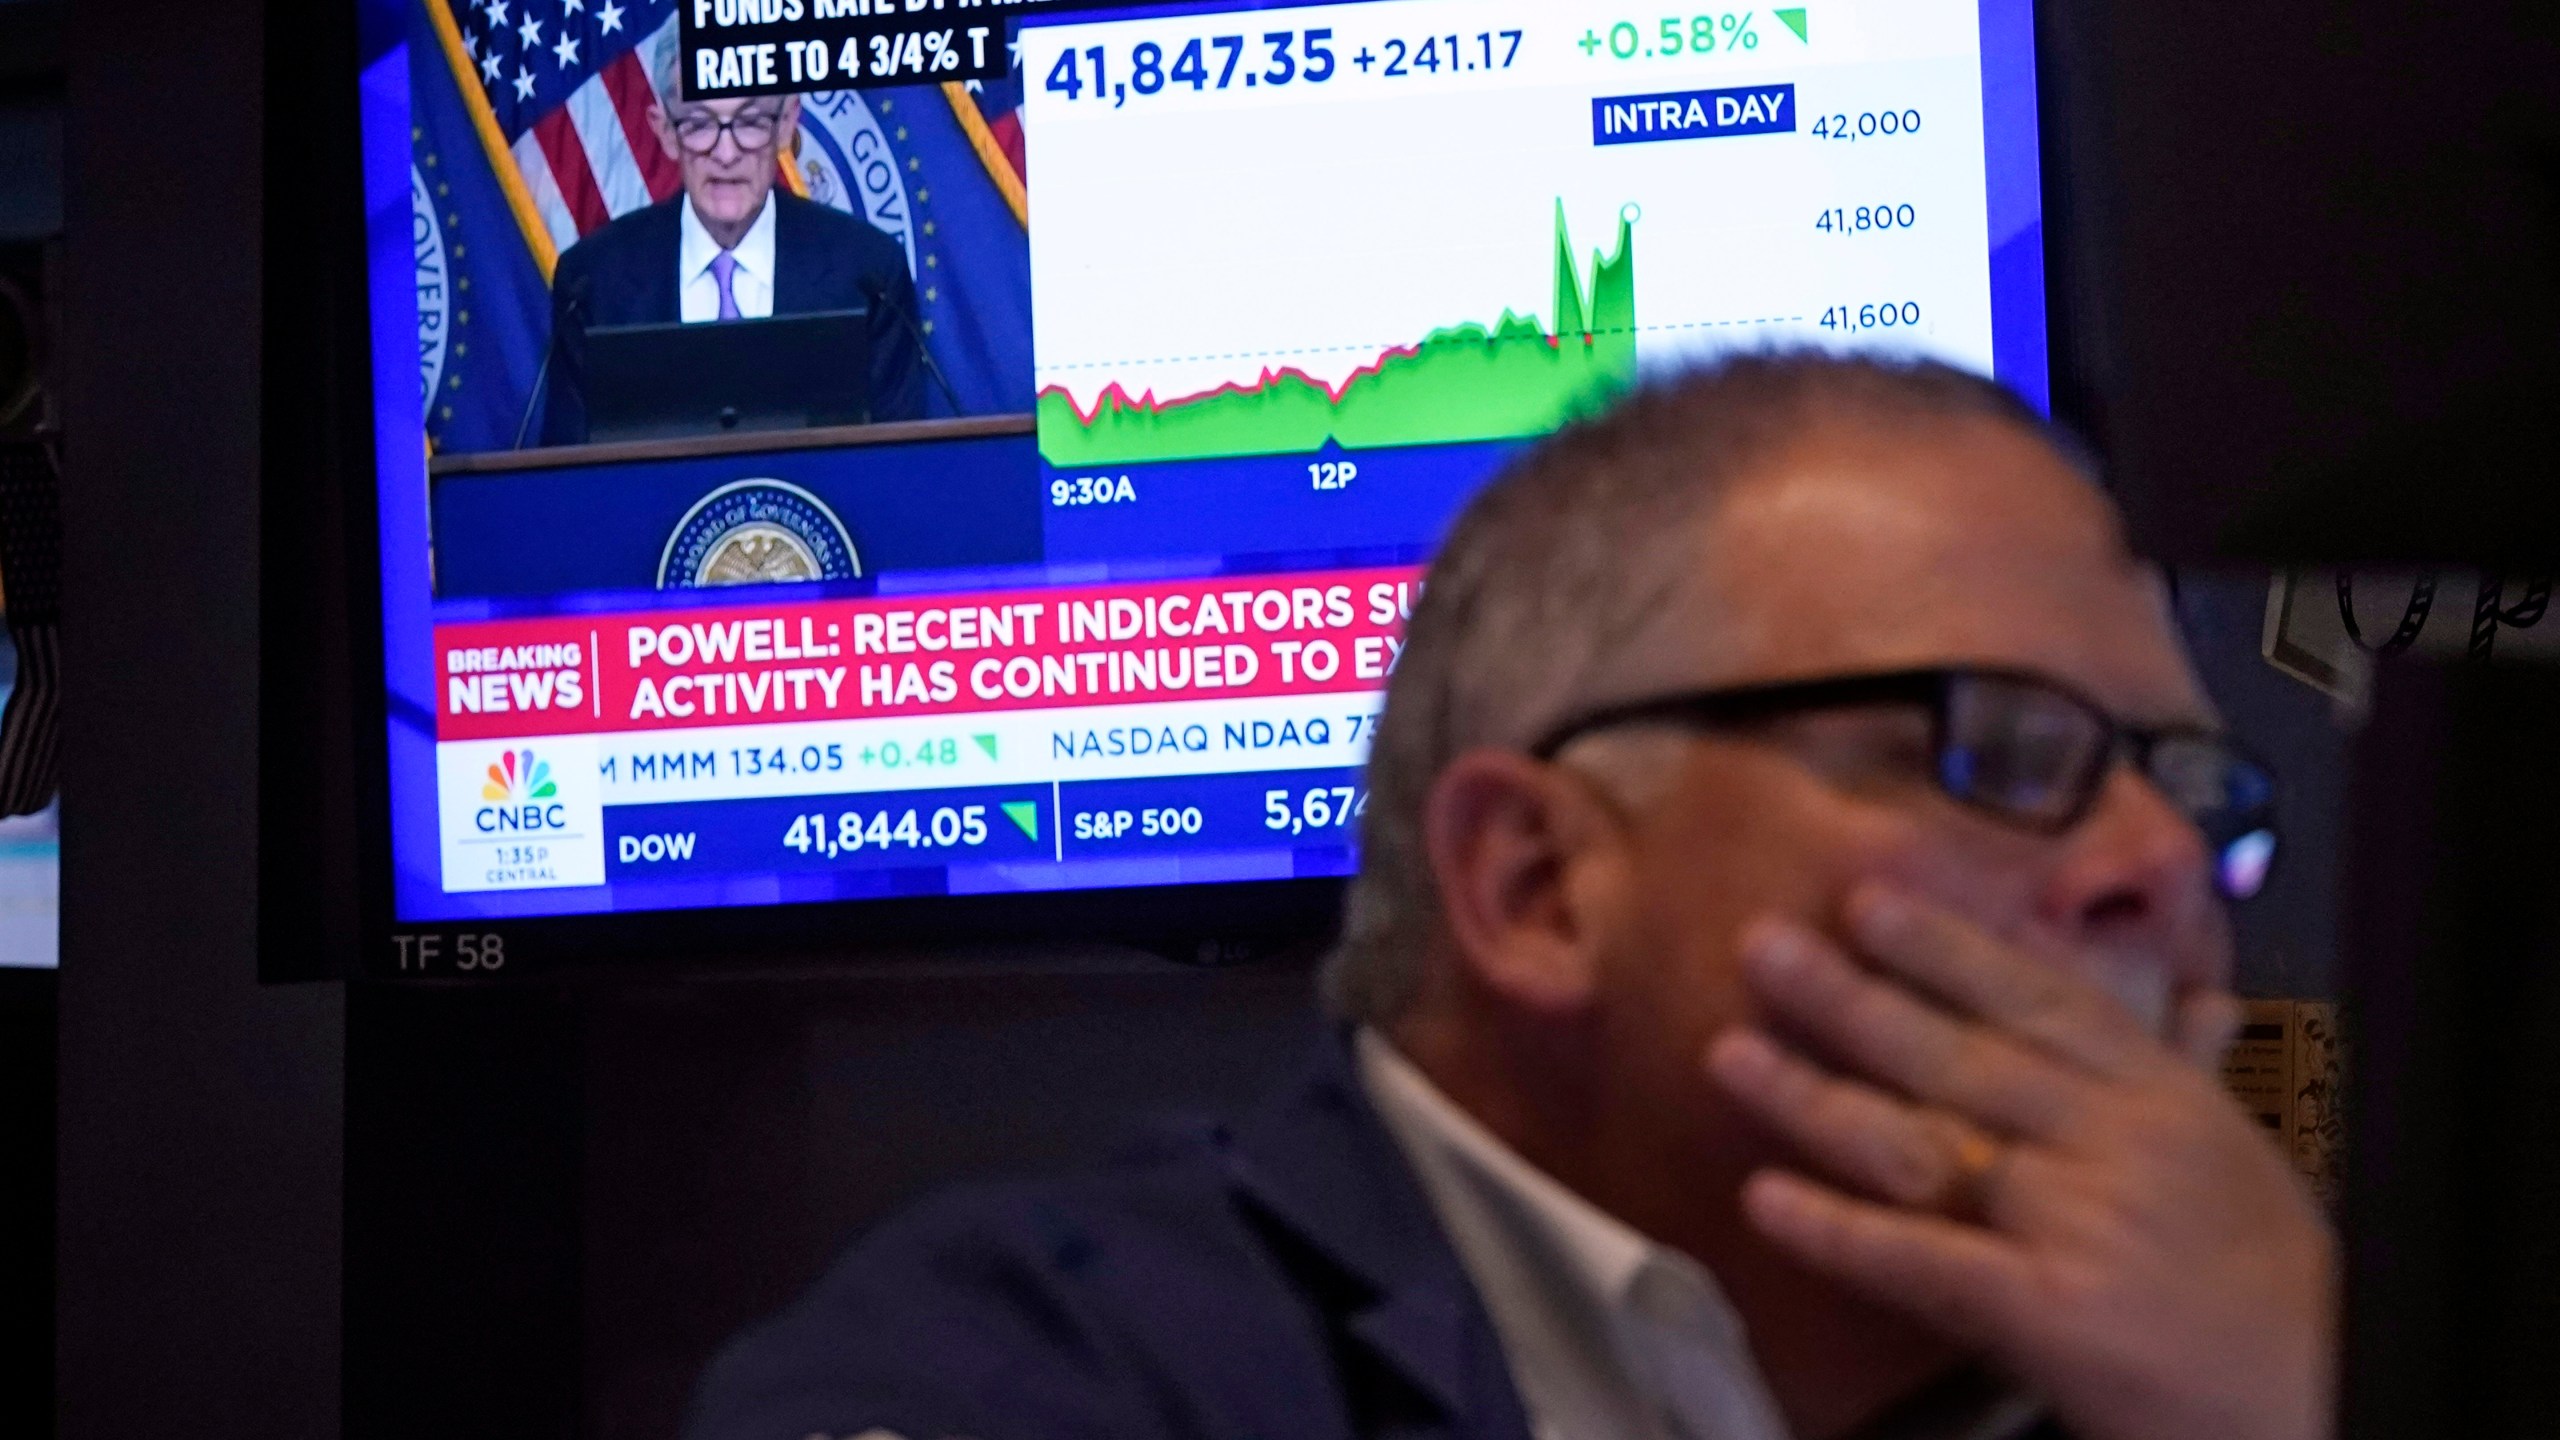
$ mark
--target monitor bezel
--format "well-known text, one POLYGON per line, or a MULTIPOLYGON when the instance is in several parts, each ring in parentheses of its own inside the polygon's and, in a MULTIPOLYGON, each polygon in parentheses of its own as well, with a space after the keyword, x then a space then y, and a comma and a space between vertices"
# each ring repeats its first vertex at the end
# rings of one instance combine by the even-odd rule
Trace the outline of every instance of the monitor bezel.
MULTIPOLYGON (((358 76, 401 37, 397 6, 370 0, 268 23, 269 73, 341 76, 341 83, 270 87, 266 172, 296 181, 266 186, 261 564, 260 976, 273 983, 329 979, 481 983, 686 973, 841 973, 847 965, 907 969, 921 956, 983 955, 991 967, 1016 963, 1023 948, 1119 947, 1134 956, 1187 965, 1242 963, 1323 949, 1337 926, 1346 881, 1327 878, 806 902, 460 921, 402 922, 396 916, 358 76)), ((2075 426, 2103 413, 2092 383, 2100 368, 2078 348, 2099 292, 2085 217, 2091 188, 2071 159, 2101 152, 2102 132, 2075 95, 2064 60, 2078 40, 2048 4, 2032 6, 2048 389, 2057 420, 2075 426)))

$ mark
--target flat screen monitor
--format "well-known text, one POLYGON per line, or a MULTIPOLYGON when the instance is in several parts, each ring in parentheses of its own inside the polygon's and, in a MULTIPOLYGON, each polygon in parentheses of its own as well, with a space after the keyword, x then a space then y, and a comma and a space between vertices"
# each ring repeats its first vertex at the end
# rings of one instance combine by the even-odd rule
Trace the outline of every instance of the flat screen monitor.
POLYGON ((586 333, 584 394, 589 441, 653 440, 750 431, 783 430, 862 424, 869 420, 867 310, 856 308, 715 324, 647 323, 595 328, 586 333))
POLYGON ((1316 896, 1355 868, 1366 750, 1425 562, 1458 508, 1512 456, 1644 378, 1739 349, 1797 345, 1940 357, 2048 403, 2034 24, 2028 0, 1820 0, 1796 7, 1634 10, 1615 0, 1390 0, 1007 7, 967 57, 957 33, 698 50, 696 30, 739 8, 658 0, 362 0, 374 52, 362 71, 378 556, 384 904, 402 935, 713 936, 738 945, 778 924, 847 940, 981 915, 1048 916, 1029 896, 1127 918, 1246 913, 1243 896, 1316 896), (740 405, 819 373, 861 373, 869 423, 608 438, 599 371, 562 358, 628 325, 709 338, 662 349, 656 394, 740 405), (799 92, 684 98, 751 81, 827 72, 799 92), (785 321, 860 309, 860 327, 785 321))

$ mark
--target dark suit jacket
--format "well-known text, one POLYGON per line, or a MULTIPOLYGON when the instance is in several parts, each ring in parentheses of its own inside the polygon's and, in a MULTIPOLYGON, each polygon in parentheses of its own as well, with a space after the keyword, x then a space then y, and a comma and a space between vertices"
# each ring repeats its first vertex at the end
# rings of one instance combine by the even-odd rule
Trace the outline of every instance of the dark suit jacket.
MULTIPOLYGON (((767 201, 775 206, 775 315, 870 307, 870 414, 874 421, 918 418, 924 399, 917 351, 915 294, 902 247, 861 219, 776 189, 767 201)), ((589 433, 584 396, 584 333, 591 327, 680 321, 678 270, 681 196, 626 214, 584 238, 560 256, 553 279, 552 340, 544 404, 543 444, 583 443, 589 433)))
MULTIPOLYGON (((1493 1327, 1426 1199, 1358 1083, 1344 1036, 1327 1041, 1309 1074, 1241 1124, 1185 1132, 1090 1178, 957 1192, 890 1223, 852 1250, 791 1310, 733 1342, 703 1378, 688 1430, 689 1440, 801 1440, 884 1429, 912 1440, 1191 1440, 1530 1440, 1530 1431, 1493 1327)), ((1967 1400, 1941 1394, 1877 1432, 1878 1437, 1961 1434, 1929 1423, 1967 1400)))

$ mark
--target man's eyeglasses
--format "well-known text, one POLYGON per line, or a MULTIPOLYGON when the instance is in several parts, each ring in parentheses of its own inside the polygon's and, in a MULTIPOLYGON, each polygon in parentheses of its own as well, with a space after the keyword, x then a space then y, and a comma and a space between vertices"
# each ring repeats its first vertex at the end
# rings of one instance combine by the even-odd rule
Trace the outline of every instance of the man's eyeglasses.
POLYGON ((778 112, 747 109, 725 121, 706 111, 694 111, 674 120, 673 128, 683 149, 697 155, 707 155, 717 148, 722 132, 730 133, 740 150, 750 152, 763 149, 772 143, 780 120, 778 112))
POLYGON ((1953 666, 1668 694, 1608 705, 1575 717, 1549 731, 1530 747, 1531 755, 1550 760, 1572 741, 1602 729, 1650 723, 1724 730, 1820 710, 1887 705, 1920 706, 1929 717, 1932 779, 1949 797, 2014 825, 2048 835, 2066 831, 2087 815, 2117 762, 2131 763, 2200 829, 2215 852, 2217 884, 2228 898, 2245 899, 2262 890, 2277 848, 2273 771, 2225 736, 2197 727, 2148 728, 2125 725, 2092 701, 2049 679, 2023 672, 1953 666))

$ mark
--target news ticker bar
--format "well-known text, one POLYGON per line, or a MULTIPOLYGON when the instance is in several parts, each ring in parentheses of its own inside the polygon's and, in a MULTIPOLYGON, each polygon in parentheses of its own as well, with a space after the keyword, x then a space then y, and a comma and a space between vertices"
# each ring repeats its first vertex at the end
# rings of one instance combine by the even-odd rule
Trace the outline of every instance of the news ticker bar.
POLYGON ((756 877, 934 871, 953 866, 989 874, 1004 867, 1288 854, 1311 850, 1345 853, 1355 844, 1369 795, 1360 768, 1328 766, 1241 773, 970 785, 860 793, 680 801, 596 807, 591 798, 480 804, 477 823, 446 831, 441 876, 447 893, 574 888, 665 880, 753 881, 756 877))
POLYGON ((908 868, 957 864, 1053 863, 1352 845, 1368 793, 1357 769, 1323 769, 1191 778, 935 790, 826 800, 700 802, 615 808, 605 816, 607 883, 645 879, 908 868))
POLYGON ((1045 846, 1052 861, 1324 844, 1324 827, 1348 825, 1324 794, 1290 812, 1269 809, 1273 787, 1328 790, 1333 782, 1271 778, 1359 773, 1383 697, 1374 692, 1064 708, 1050 710, 442 742, 438 747, 443 887, 447 892, 552 888, 609 883, 625 865, 670 863, 648 873, 700 874, 715 854, 747 874, 1014 862, 1045 846))
POLYGON ((677 0, 683 95, 690 102, 806 92, 1005 78, 1013 68, 1008 20, 1037 13, 1091 8, 1111 0, 677 0))
MULTIPOLYGON (((607 807, 731 799, 836 796, 972 785, 1177 777, 1301 767, 1360 766, 1384 695, 1374 692, 994 713, 937 718, 821 722, 593 736, 599 804, 607 807)), ((491 747, 465 743, 454 753, 475 756, 491 747)), ((535 740, 546 749, 562 741, 535 740)))
POLYGON ((596 805, 603 807, 742 799, 836 797, 960 786, 1183 777, 1277 769, 1364 765, 1384 693, 1362 693, 993 713, 932 718, 813 722, 440 744, 440 764, 476 789, 485 766, 512 750, 593 768, 596 805))
POLYGON ((1004 712, 1368 693, 1384 688, 1419 575, 1410 565, 1252 576, 1092 584, 1025 590, 806 600, 779 595, 762 604, 452 623, 435 628, 438 740, 496 741, 898 718, 945 721, 1004 712))

